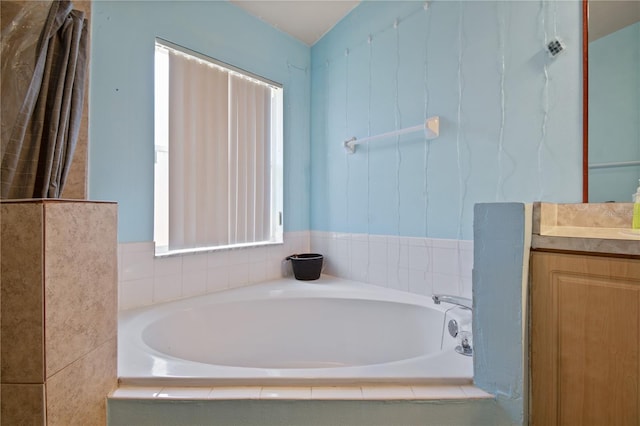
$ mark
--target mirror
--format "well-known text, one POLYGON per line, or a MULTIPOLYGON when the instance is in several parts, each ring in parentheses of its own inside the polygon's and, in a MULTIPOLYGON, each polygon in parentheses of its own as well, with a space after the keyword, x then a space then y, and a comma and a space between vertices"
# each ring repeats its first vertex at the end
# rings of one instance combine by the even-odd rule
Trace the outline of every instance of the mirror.
POLYGON ((583 129, 583 202, 631 202, 640 178, 640 1, 617 0, 583 0, 583 68, 584 72, 583 129))

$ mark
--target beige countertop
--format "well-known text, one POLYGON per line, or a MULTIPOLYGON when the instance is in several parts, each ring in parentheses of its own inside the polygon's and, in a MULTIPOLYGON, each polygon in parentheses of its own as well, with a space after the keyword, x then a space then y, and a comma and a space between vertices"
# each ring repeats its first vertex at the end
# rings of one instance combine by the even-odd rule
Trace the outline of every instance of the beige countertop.
POLYGON ((562 226, 557 226, 544 231, 543 236, 555 236, 571 238, 597 238, 617 240, 629 240, 640 241, 640 230, 627 229, 621 228, 605 228, 562 226))

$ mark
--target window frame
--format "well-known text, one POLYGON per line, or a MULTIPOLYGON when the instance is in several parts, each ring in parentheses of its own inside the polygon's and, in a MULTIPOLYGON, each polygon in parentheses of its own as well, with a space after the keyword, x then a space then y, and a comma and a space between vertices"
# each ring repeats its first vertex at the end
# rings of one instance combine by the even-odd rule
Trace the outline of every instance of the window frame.
MULTIPOLYGON (((154 45, 154 207, 153 211, 154 221, 154 239, 155 257, 161 257, 182 254, 204 252, 251 247, 256 247, 283 243, 283 213, 284 181, 283 177, 284 161, 283 149, 284 143, 284 90, 283 85, 253 73, 163 39, 156 37, 154 45), (270 112, 272 116, 269 137, 269 173, 264 176, 270 180, 270 197, 269 220, 270 225, 269 240, 264 240, 230 244, 201 246, 177 249, 170 249, 168 233, 169 224, 168 220, 171 201, 169 195, 169 177, 168 164, 165 170, 167 183, 164 189, 166 196, 166 207, 164 215, 166 238, 166 245, 159 245, 157 241, 159 232, 158 227, 158 193, 159 189, 158 184, 158 155, 160 151, 157 138, 159 117, 157 100, 158 96, 158 83, 157 52, 158 48, 170 50, 192 57, 199 61, 204 62, 231 74, 239 75, 243 78, 270 87, 272 95, 270 112)), ((164 108, 168 108, 169 101, 167 96, 164 108)), ((227 105, 231 105, 231 98, 229 94, 227 105)), ((166 119, 168 128, 168 111, 166 111, 166 119)), ((170 142, 166 136, 167 150, 170 142)), ((169 80, 167 67, 167 85, 169 80)), ((233 172, 229 168, 228 173, 233 172)), ((227 226, 232 222, 228 221, 227 226)))

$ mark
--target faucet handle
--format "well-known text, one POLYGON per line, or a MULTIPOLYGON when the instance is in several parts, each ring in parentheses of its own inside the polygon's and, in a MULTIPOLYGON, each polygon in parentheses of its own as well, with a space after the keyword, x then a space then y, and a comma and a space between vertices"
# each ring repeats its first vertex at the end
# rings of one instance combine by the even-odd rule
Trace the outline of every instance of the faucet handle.
POLYGON ((460 354, 467 356, 472 356, 473 352, 473 340, 472 333, 468 331, 460 331, 457 337, 460 344, 455 347, 455 351, 460 354))

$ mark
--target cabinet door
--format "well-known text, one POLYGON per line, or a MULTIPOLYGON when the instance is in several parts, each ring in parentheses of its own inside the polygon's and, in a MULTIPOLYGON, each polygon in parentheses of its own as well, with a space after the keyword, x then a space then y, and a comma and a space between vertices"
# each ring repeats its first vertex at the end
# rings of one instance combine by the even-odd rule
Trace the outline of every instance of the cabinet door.
POLYGON ((640 425, 640 259, 627 259, 553 253, 533 252, 531 266, 530 331, 531 391, 530 406, 530 424, 543 426, 562 425, 590 425, 605 426, 640 425))

